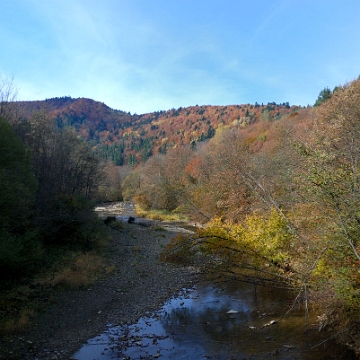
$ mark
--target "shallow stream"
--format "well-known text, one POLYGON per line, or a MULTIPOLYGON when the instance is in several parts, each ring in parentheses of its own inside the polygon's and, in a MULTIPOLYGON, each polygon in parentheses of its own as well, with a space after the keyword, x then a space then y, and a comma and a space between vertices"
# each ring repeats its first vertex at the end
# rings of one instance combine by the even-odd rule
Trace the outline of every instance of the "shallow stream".
MULTIPOLYGON (((296 305, 290 313, 286 312, 293 304, 294 294, 283 290, 259 287, 255 289, 253 285, 233 282, 225 284, 199 284, 191 289, 184 289, 177 295, 167 301, 159 311, 141 318, 137 323, 124 325, 110 324, 102 334, 88 341, 72 358, 80 360, 141 359, 245 359, 249 360, 270 359, 290 360, 353 359, 351 355, 334 344, 329 333, 316 331, 319 324, 315 315, 306 316, 304 309, 296 305)), ((104 215, 134 215, 134 209, 131 203, 124 204, 120 203, 100 211, 104 215)))
POLYGON ((226 286, 216 287, 207 284, 199 285, 191 289, 185 289, 177 296, 168 300, 159 311, 142 318, 135 324, 120 326, 109 325, 104 333, 88 341, 73 357, 79 360, 140 359, 241 359, 302 359, 306 360, 331 359, 351 359, 350 355, 344 353, 330 341, 322 342, 331 335, 316 331, 310 319, 306 317, 303 309, 296 309, 285 316, 286 311, 291 304, 292 298, 288 292, 258 288, 255 293, 253 285, 230 283, 226 286))

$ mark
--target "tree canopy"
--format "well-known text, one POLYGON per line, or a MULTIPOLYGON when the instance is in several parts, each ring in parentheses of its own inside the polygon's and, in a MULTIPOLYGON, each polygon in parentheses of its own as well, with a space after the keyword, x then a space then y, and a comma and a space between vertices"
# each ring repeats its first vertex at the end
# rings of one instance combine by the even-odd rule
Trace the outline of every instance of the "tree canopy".
POLYGON ((328 87, 325 87, 324 89, 320 91, 319 95, 314 105, 314 106, 318 106, 325 102, 327 100, 331 98, 332 92, 328 87))
POLYGON ((34 210, 36 195, 37 183, 31 163, 30 154, 26 149, 20 138, 15 135, 9 123, 0 117, 0 268, 2 274, 7 273, 9 277, 14 273, 21 273, 26 270, 26 265, 34 266, 33 261, 37 254, 38 244, 31 226, 31 220, 34 214, 34 210))

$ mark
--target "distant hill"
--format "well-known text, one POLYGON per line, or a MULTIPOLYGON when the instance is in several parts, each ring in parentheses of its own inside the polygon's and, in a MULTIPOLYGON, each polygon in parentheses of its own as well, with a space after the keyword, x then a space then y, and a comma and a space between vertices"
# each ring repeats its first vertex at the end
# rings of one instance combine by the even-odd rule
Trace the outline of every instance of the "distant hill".
MULTIPOLYGON (((40 111, 48 112, 55 120, 58 126, 74 126, 78 131, 81 129, 90 129, 94 132, 100 132, 107 128, 112 129, 121 126, 128 126, 131 122, 132 116, 128 113, 122 111, 114 110, 102 103, 90 99, 82 98, 74 99, 70 97, 62 97, 58 98, 53 98, 42 101, 28 101, 16 102, 25 116, 30 116, 33 112, 40 111)), ((91 136, 85 135, 85 139, 91 139, 91 136)))
POLYGON ((216 129, 220 126, 246 126, 259 121, 275 121, 299 109, 286 103, 281 104, 271 103, 266 104, 217 106, 205 105, 159 111, 141 115, 134 115, 118 110, 112 109, 103 103, 84 98, 61 97, 48 99, 41 101, 22 101, 17 103, 23 114, 28 117, 35 111, 44 111, 49 113, 59 127, 71 126, 85 139, 93 146, 93 150, 104 158, 113 162, 117 165, 134 165, 145 161, 155 153, 165 153, 167 149, 179 145, 186 145, 193 146, 214 136, 216 129))

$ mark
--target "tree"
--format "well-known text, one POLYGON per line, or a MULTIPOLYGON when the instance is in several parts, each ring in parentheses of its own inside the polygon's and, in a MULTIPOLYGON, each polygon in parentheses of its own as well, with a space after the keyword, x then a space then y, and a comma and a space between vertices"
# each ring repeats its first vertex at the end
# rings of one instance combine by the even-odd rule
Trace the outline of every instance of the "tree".
POLYGON ((13 229, 21 224, 28 215, 29 209, 34 205, 36 186, 36 181, 32 170, 29 153, 26 150, 20 138, 16 137, 9 123, 0 118, 0 147, 1 185, 0 189, 1 193, 1 203, 0 208, 2 221, 0 225, 9 229, 13 229))
POLYGON ((324 88, 324 89, 320 91, 318 98, 315 103, 314 106, 318 106, 325 102, 326 100, 330 99, 332 94, 331 90, 327 87, 324 88))
POLYGON ((302 193, 303 197, 313 209, 317 209, 316 227, 322 231, 318 235, 318 242, 323 249, 319 254, 316 267, 313 272, 313 280, 318 287, 322 286, 328 293, 332 293, 334 302, 337 301, 341 320, 339 333, 351 337, 360 332, 360 326, 357 315, 360 310, 359 279, 360 249, 360 214, 359 210, 360 196, 360 79, 339 88, 322 106, 316 109, 316 116, 312 131, 306 139, 298 143, 298 148, 305 160, 303 175, 302 193))
POLYGON ((0 282, 8 280, 15 276, 19 276, 25 272, 29 272, 34 269, 35 263, 41 253, 41 246, 37 240, 35 231, 31 225, 31 218, 32 212, 35 202, 35 197, 37 185, 33 172, 29 155, 24 146, 20 138, 16 137, 9 123, 0 118, 0 274, 8 276, 5 278, 1 277, 0 282))
POLYGON ((29 132, 25 136, 27 144, 31 150, 34 173, 39 185, 36 198, 36 206, 38 225, 47 232, 46 240, 51 241, 65 241, 74 235, 78 237, 78 232, 85 223, 92 218, 92 211, 90 201, 94 199, 101 181, 102 174, 100 161, 90 150, 85 142, 75 135, 71 129, 65 128, 60 129, 55 127, 53 121, 44 112, 34 114, 30 122, 29 132))
MULTIPOLYGON (((279 178, 279 173, 274 171, 274 169, 280 170, 283 157, 279 156, 280 151, 274 150, 278 145, 273 142, 267 146, 266 152, 261 150, 265 143, 271 143, 266 137, 270 126, 276 127, 274 123, 262 122, 252 126, 250 130, 238 128, 218 130, 214 138, 198 153, 198 157, 192 163, 187 165, 186 172, 189 176, 187 186, 192 189, 194 204, 204 212, 212 216, 225 216, 234 220, 239 220, 256 209, 266 211, 273 207, 280 211, 280 206, 274 195, 278 190, 282 183, 279 178)), ((274 136, 279 135, 274 130, 274 136)))
POLYGON ((124 200, 127 201, 132 200, 136 194, 138 194, 141 188, 142 178, 141 171, 141 167, 132 170, 124 179, 121 185, 122 187, 122 195, 124 200))
POLYGON ((0 117, 9 121, 14 119, 15 113, 15 104, 13 103, 17 95, 17 90, 14 86, 12 78, 4 77, 0 76, 0 117))
MULTIPOLYGON (((158 154, 149 159, 144 166, 138 169, 140 176, 139 187, 133 193, 135 199, 145 210, 154 209, 164 209, 171 211, 188 200, 183 180, 184 170, 190 159, 194 156, 194 152, 188 148, 182 147, 179 147, 168 150, 167 154, 158 154)), ((125 191, 130 193, 129 179, 135 175, 134 174, 130 177, 125 179, 124 186, 129 190, 125 191)))
POLYGON ((360 81, 354 81, 332 95, 331 99, 317 111, 316 126, 313 133, 307 144, 306 153, 309 166, 307 176, 314 194, 318 203, 325 207, 328 217, 342 233, 342 237, 347 242, 356 258, 360 261, 360 256, 358 252, 360 229, 360 214, 358 208, 360 201, 360 102, 360 81))
POLYGON ((118 201, 123 200, 123 193, 122 184, 126 177, 131 173, 131 169, 126 166, 115 166, 114 163, 108 162, 105 166, 103 170, 104 180, 101 185, 99 190, 100 200, 105 201, 118 201))
POLYGON ((176 194, 173 188, 173 184, 170 176, 167 170, 168 164, 166 156, 162 154, 157 154, 147 161, 142 170, 142 177, 141 188, 136 198, 138 201, 140 206, 143 206, 146 210, 151 209, 161 209, 172 210, 177 207, 176 194))
POLYGON ((296 288, 298 284, 295 277, 289 276, 291 269, 288 263, 289 254, 293 241, 294 235, 290 233, 284 219, 277 211, 273 209, 267 217, 259 216, 255 213, 246 217, 241 225, 218 219, 213 220, 207 224, 206 228, 198 230, 195 234, 187 235, 180 234, 167 245, 161 255, 164 260, 183 263, 189 265, 195 265, 202 268, 217 281, 238 280, 255 284, 289 288, 296 288))

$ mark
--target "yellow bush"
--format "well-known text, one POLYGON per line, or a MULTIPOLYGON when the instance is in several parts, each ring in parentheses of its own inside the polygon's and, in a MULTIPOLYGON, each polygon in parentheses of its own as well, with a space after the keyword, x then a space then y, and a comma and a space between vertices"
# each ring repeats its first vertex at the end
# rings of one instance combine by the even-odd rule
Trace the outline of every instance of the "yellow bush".
POLYGON ((67 266, 55 275, 51 282, 51 286, 58 287, 56 286, 72 289, 80 288, 88 286, 94 281, 95 275, 99 272, 102 267, 102 260, 100 256, 94 253, 84 253, 86 254, 76 255, 70 258, 67 262, 67 266))

